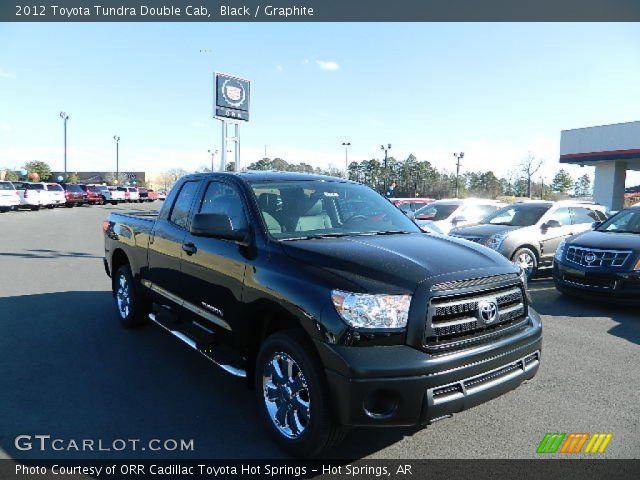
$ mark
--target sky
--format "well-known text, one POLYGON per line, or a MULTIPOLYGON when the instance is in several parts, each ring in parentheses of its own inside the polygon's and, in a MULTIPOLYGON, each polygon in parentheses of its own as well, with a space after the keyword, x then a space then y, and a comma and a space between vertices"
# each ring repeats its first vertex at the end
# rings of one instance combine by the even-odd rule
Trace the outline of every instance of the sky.
MULTIPOLYGON (((178 167, 191 171, 211 163, 208 149, 220 149, 221 123, 212 118, 214 70, 251 79, 251 121, 241 126, 241 165, 245 166, 265 155, 319 166, 344 168, 345 152, 341 142, 350 141, 349 161, 381 157, 380 145, 391 143, 390 155, 402 160, 411 153, 443 170, 455 171, 454 152, 465 151, 462 170, 491 170, 503 177, 530 153, 545 162, 540 174, 550 180, 558 165, 560 132, 564 129, 640 120, 640 24, 421 23, 417 24, 369 23, 157 24, 111 23, 41 24, 0 24, 0 167, 18 167, 30 160, 46 160, 55 171, 63 168, 63 123, 58 113, 68 113, 68 171, 115 171, 115 134, 120 136, 120 170, 158 172, 178 167)), ((640 173, 629 173, 627 184, 640 184, 640 173)), ((569 167, 572 174, 592 173, 592 168, 569 167)))

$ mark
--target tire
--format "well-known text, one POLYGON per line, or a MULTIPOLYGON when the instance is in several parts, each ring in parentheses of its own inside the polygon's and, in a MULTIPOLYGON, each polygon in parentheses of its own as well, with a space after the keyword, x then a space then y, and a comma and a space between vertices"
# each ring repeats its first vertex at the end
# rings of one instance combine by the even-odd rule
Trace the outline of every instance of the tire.
POLYGON ((55 205, 47 205, 47 208, 50 209, 54 209, 55 207, 55 205))
POLYGON ((146 316, 148 312, 148 302, 141 298, 136 287, 129 265, 122 265, 117 270, 112 280, 112 290, 116 308, 120 322, 125 328, 134 328, 144 324, 147 321, 146 316))
POLYGON ((66 206, 68 208, 73 208, 75 205, 72 203, 67 203, 66 206))
POLYGON ((32 211, 36 211, 40 210, 40 206, 38 205, 33 205, 29 207, 32 211))
POLYGON ((116 203, 118 202, 114 201, 109 202, 112 204, 110 205, 114 205, 114 206, 118 204, 116 203))
POLYGON ((511 259, 514 263, 519 264, 525 271, 527 275, 527 279, 531 279, 538 271, 538 260, 536 254, 529 248, 524 247, 518 249, 513 255, 511 259))
POLYGON ((0 213, 5 213, 10 211, 10 208, 2 207, 0 207, 0 213))
POLYGON ((256 362, 255 377, 256 393, 260 414, 266 427, 278 445, 289 454, 299 457, 307 458, 319 455, 343 438, 345 429, 336 423, 330 409, 331 401, 322 367, 313 347, 302 331, 290 330, 270 335, 261 346, 256 362), (281 424, 277 419, 281 407, 284 412, 281 424), (284 367, 292 362, 291 369, 284 367), (277 367, 281 376, 275 374, 277 367))

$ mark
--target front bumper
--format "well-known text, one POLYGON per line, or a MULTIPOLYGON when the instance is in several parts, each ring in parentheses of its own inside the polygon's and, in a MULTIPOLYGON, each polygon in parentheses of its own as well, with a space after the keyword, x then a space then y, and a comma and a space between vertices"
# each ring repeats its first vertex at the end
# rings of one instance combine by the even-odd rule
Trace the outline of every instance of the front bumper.
POLYGON ((498 339, 493 342, 446 354, 432 355, 409 346, 345 347, 318 343, 318 349, 323 360, 338 419, 341 424, 353 426, 409 426, 424 425, 485 402, 515 388, 536 374, 539 366, 542 343, 542 329, 539 315, 530 307, 526 326, 517 333, 498 339))
POLYGON ((553 278, 557 289, 567 294, 600 300, 613 301, 630 305, 640 305, 640 272, 634 272, 596 268, 578 268, 554 261, 553 270, 553 278))

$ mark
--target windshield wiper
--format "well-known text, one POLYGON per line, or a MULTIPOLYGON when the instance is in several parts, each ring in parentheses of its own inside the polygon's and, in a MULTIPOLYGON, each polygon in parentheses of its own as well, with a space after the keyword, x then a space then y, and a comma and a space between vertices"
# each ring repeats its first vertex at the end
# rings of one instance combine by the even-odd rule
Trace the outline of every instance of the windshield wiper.
POLYGON ((403 234, 409 234, 414 232, 412 232, 402 230, 390 230, 388 231, 367 232, 360 233, 359 235, 384 235, 403 234))
POLYGON ((317 234, 305 236, 284 238, 283 237, 282 241, 305 240, 314 239, 333 238, 337 238, 346 236, 353 235, 352 233, 332 233, 330 234, 317 234))

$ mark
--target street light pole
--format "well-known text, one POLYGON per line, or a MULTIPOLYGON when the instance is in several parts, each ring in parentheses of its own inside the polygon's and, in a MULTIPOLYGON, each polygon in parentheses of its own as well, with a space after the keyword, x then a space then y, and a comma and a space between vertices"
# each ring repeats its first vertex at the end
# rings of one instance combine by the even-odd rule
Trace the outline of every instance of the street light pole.
POLYGON ((464 159, 464 152, 459 152, 461 153, 454 153, 453 155, 456 159, 457 160, 456 167, 456 174, 455 193, 455 198, 458 198, 459 194, 459 178, 460 162, 463 157, 464 159))
POLYGON ((381 145, 381 150, 384 151, 385 156, 384 159, 383 182, 383 193, 386 197, 387 189, 387 172, 388 152, 391 148, 392 147, 390 143, 385 147, 385 144, 381 145))
POLYGON ((350 142, 343 142, 342 145, 343 146, 345 147, 345 178, 349 179, 348 178, 349 176, 348 173, 348 149, 351 144, 350 142))
POLYGON ((119 145, 120 137, 114 134, 113 139, 115 140, 116 144, 116 184, 120 183, 119 182, 119 145))
POLYGON ((211 171, 213 174, 214 170, 214 158, 215 156, 218 152, 218 150, 212 151, 214 150, 209 149, 208 151, 211 155, 211 171))
POLYGON ((67 180, 67 122, 70 117, 64 112, 60 112, 60 118, 63 119, 64 139, 64 178, 66 182, 67 180))

